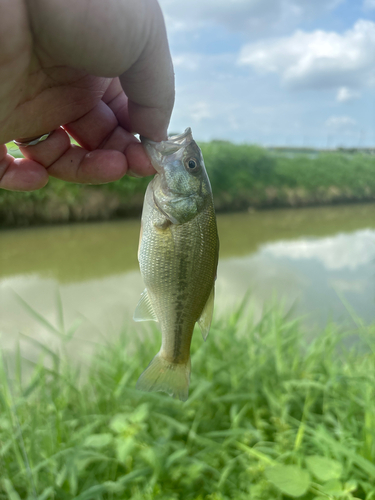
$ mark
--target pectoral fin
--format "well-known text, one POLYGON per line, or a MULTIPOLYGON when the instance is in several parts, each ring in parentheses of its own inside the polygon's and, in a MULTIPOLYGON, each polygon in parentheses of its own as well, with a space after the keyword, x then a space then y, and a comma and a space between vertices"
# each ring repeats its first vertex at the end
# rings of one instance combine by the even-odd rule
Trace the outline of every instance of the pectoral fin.
POLYGON ((202 334, 204 341, 206 341, 210 328, 213 314, 214 304, 214 287, 213 285, 211 292, 199 319, 198 318, 198 323, 201 329, 202 334))
POLYGON ((139 301, 136 307, 133 317, 134 321, 138 322, 143 321, 158 321, 152 305, 146 288, 142 293, 139 301))

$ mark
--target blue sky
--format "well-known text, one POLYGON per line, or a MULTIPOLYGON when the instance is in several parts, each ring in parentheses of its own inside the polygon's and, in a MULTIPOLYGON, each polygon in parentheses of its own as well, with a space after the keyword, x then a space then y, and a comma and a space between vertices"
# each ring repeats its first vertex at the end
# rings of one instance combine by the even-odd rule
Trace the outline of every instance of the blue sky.
POLYGON ((159 0, 165 17, 176 77, 176 102, 170 128, 170 132, 180 132, 190 125, 197 140, 221 139, 266 145, 329 147, 375 146, 375 0, 159 0))

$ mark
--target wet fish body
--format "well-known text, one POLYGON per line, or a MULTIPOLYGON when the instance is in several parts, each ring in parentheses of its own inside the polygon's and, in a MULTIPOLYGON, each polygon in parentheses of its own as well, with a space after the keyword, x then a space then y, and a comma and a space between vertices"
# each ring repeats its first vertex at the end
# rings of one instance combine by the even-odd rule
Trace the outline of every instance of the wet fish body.
POLYGON ((219 244, 211 188, 200 149, 192 137, 191 130, 187 129, 185 133, 158 143, 146 140, 142 141, 157 172, 147 189, 143 206, 142 223, 138 256, 141 272, 146 286, 134 314, 135 321, 152 320, 158 321, 162 334, 162 344, 159 352, 139 378, 136 388, 146 391, 162 391, 182 400, 187 400, 190 377, 190 346, 195 323, 199 322, 204 340, 208 336, 213 311, 214 293, 219 244))

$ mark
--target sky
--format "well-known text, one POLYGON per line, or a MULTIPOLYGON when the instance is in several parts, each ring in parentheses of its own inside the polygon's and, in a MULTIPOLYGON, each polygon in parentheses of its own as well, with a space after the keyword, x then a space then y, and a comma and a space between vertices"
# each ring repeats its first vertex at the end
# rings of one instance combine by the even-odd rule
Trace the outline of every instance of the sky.
POLYGON ((375 0, 159 0, 165 18, 176 78, 176 101, 170 127, 170 133, 179 132, 190 126, 196 139, 202 141, 216 139, 242 143, 255 143, 267 146, 284 146, 325 148, 346 147, 375 147, 375 0))

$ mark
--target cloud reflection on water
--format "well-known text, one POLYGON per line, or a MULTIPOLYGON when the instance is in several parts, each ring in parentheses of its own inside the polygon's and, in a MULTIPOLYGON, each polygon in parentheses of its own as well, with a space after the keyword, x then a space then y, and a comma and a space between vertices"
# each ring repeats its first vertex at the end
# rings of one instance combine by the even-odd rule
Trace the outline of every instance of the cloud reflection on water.
POLYGON ((306 238, 289 241, 280 241, 276 243, 267 244, 262 247, 261 252, 272 257, 277 258, 285 257, 292 260, 309 259, 315 259, 321 262, 327 270, 349 269, 354 270, 361 266, 369 264, 375 261, 375 230, 366 229, 350 233, 346 233, 318 239, 306 238))

